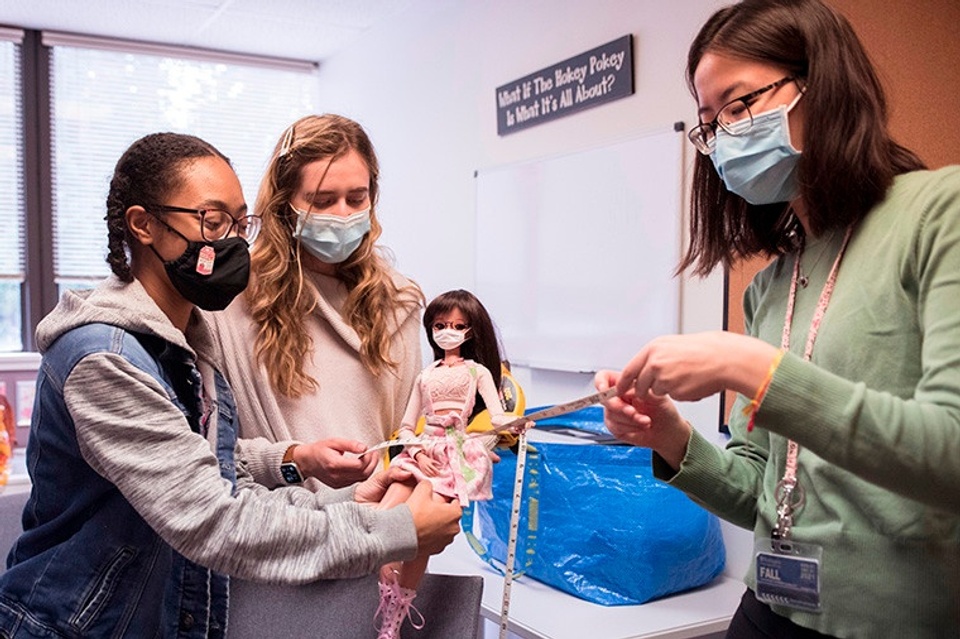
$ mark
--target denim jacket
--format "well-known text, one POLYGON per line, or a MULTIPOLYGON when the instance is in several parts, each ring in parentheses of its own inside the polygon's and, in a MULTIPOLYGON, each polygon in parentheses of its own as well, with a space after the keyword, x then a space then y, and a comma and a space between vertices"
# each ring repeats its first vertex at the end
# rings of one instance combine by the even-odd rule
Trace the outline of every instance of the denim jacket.
MULTIPOLYGON (((7 558, 8 571, 0 577, 0 638, 49 637, 165 637, 190 638, 223 637, 226 631, 228 579, 186 559, 162 539, 133 508, 116 486, 95 472, 82 456, 62 388, 73 367, 88 354, 108 352, 117 354, 162 385, 172 402, 181 410, 194 430, 202 433, 207 425, 200 391, 200 374, 189 352, 158 337, 135 334, 107 324, 88 324, 66 332, 45 352, 39 373, 27 459, 34 485, 23 515, 24 531, 7 558)), ((232 394, 220 373, 215 371, 216 452, 222 477, 235 487, 234 445, 236 440, 235 407, 232 394)))

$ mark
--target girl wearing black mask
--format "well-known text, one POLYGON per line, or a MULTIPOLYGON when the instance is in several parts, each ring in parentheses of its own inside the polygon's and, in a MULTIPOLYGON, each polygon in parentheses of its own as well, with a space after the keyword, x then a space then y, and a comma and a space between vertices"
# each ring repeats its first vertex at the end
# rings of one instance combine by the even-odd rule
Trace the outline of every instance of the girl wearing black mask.
POLYGON ((391 477, 381 472, 353 489, 315 494, 298 486, 271 491, 253 482, 241 460, 234 459, 237 419, 234 397, 219 369, 219 353, 196 306, 220 308, 245 287, 249 262, 246 243, 257 232, 257 219, 249 216, 237 176, 224 156, 206 142, 190 136, 162 132, 137 140, 118 161, 106 203, 112 275, 93 290, 66 293, 57 308, 38 325, 37 342, 43 355, 27 452, 32 491, 23 515, 24 531, 7 558, 9 568, 0 578, 0 637, 85 636, 223 637, 227 627, 228 575, 259 581, 301 583, 322 578, 364 576, 385 563, 443 549, 459 530, 459 506, 432 502, 429 483, 418 485, 405 508, 377 509, 358 504, 379 499, 391 477))

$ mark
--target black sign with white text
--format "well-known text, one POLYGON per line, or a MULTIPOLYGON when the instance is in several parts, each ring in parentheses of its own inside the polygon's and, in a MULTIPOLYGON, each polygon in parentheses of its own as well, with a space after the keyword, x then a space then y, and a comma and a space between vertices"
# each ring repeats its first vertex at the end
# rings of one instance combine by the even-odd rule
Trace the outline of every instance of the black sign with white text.
POLYGON ((496 89, 498 135, 504 135, 633 94, 632 34, 613 41, 526 76, 496 89))

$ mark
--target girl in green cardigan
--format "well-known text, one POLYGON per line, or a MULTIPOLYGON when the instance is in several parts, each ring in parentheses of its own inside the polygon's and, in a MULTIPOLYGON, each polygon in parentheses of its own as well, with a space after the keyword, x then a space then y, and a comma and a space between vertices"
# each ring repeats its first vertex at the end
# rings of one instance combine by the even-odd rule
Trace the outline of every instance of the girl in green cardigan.
POLYGON ((650 342, 620 371, 600 371, 595 379, 599 391, 615 385, 621 393, 606 405, 607 426, 622 440, 654 449, 655 473, 719 515, 754 532, 756 548, 746 579, 747 590, 731 624, 727 637, 888 637, 935 638, 960 636, 960 166, 928 172, 916 155, 895 143, 888 132, 886 101, 876 74, 848 21, 818 0, 749 0, 716 12, 690 46, 687 73, 701 122, 688 135, 698 151, 693 182, 690 245, 680 266, 701 275, 756 253, 776 258, 754 280, 745 293, 746 335, 719 332, 661 337, 650 342), (726 389, 739 393, 730 421, 731 437, 724 450, 712 445, 682 418, 674 401, 694 401, 726 389))

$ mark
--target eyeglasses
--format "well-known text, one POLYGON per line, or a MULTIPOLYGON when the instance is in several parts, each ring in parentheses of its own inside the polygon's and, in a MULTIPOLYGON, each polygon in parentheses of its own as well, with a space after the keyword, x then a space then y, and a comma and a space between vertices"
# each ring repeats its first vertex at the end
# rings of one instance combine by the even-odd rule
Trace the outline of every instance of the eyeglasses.
POLYGON ((437 322, 433 324, 433 329, 437 331, 442 330, 446 328, 452 328, 458 331, 464 331, 469 329, 470 325, 465 323, 441 322, 437 322))
POLYGON ((759 96, 795 80, 797 77, 789 76, 734 99, 724 105, 717 113, 716 117, 711 121, 692 128, 688 134, 689 139, 701 154, 708 155, 712 153, 715 147, 716 137, 716 131, 718 127, 730 135, 735 136, 742 135, 753 126, 753 116, 750 106, 759 96))
POLYGON ((199 217, 201 224, 201 236, 206 241, 214 241, 228 238, 234 234, 246 240, 248 244, 252 244, 258 235, 262 225, 262 217, 257 215, 250 215, 234 218, 229 212, 219 209, 193 209, 167 205, 152 205, 150 208, 163 212, 189 214, 199 217))

